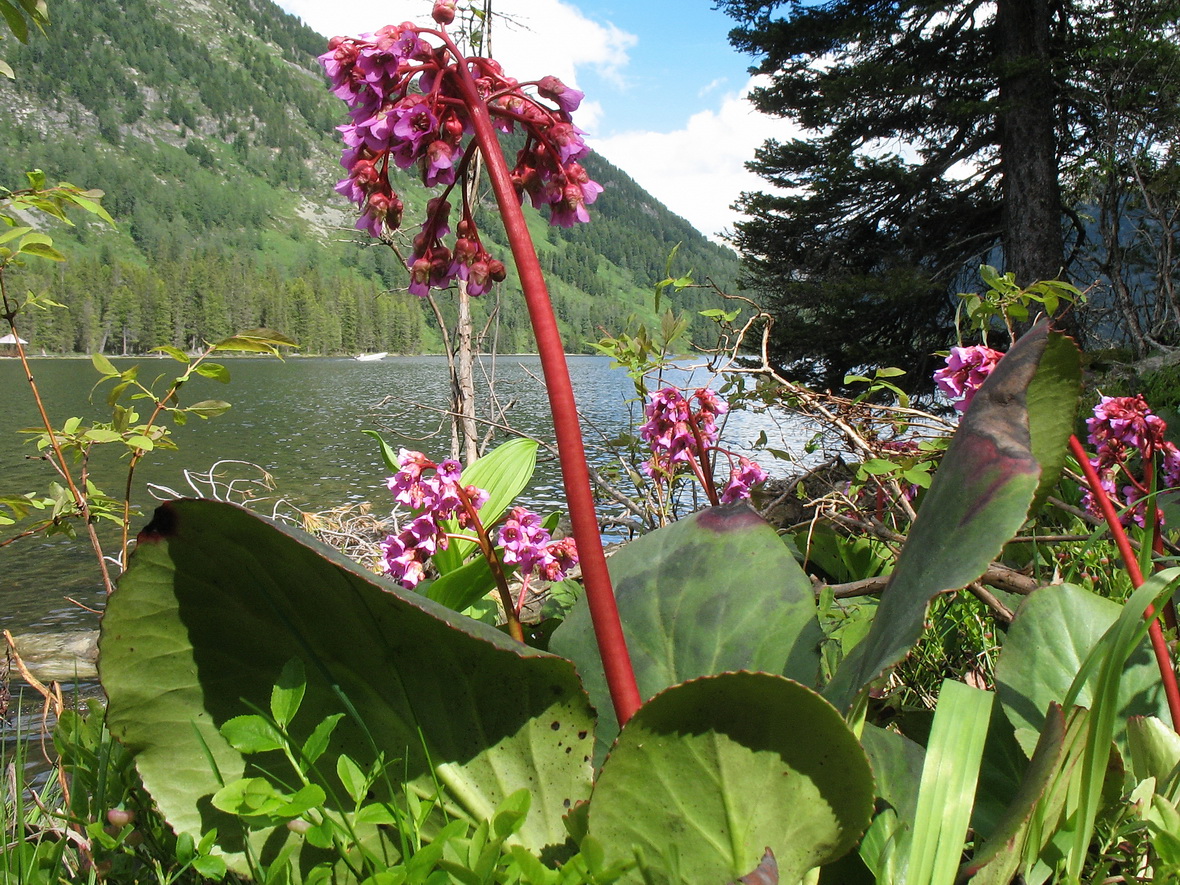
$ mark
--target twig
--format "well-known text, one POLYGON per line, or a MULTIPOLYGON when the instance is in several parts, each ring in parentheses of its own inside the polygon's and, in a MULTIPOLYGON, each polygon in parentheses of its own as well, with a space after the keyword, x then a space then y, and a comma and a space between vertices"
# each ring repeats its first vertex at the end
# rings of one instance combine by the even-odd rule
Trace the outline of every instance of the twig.
POLYGON ((105 556, 95 527, 88 500, 79 489, 66 462, 60 442, 49 418, 35 380, 15 322, 17 308, 8 297, 4 276, 0 272, 0 300, 4 307, 4 317, 12 333, 19 358, 52 449, 54 456, 54 466, 67 484, 79 512, 86 526, 86 531, 97 560, 106 593, 110 594, 114 588, 107 568, 105 556))
POLYGON ((1004 624, 1010 624, 1014 618, 1014 613, 981 583, 977 581, 968 585, 967 590, 992 610, 994 616, 1004 624))

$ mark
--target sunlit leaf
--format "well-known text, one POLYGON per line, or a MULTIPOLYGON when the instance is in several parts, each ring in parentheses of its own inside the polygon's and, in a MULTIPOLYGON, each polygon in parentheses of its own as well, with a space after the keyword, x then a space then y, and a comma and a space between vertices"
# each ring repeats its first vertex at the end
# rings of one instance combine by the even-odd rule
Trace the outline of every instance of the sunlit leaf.
POLYGON ((781 676, 747 672, 721 674, 674 686, 645 704, 625 726, 599 774, 589 808, 589 835, 598 841, 614 862, 629 860, 637 850, 645 860, 646 875, 636 869, 620 880, 625 883, 720 883, 740 878, 759 865, 767 847, 772 850, 783 882, 797 883, 810 868, 835 860, 849 850, 866 827, 873 808, 873 778, 863 750, 839 713, 815 693, 781 676))
POLYGON ((229 371, 224 365, 206 362, 198 365, 195 370, 197 374, 217 381, 223 383, 230 383, 230 375, 229 371))
POLYGON ((226 412, 231 408, 231 404, 223 401, 213 400, 206 400, 188 406, 184 411, 202 418, 210 418, 218 416, 226 412))
MULTIPOLYGON (((570 663, 515 643, 493 628, 465 618, 378 577, 303 533, 222 502, 181 500, 163 506, 143 534, 103 618, 100 665, 112 733, 136 755, 136 769, 171 826, 196 837, 216 827, 218 844, 233 868, 246 870, 241 822, 209 806, 209 797, 246 772, 246 761, 217 728, 235 717, 266 709, 282 670, 294 657, 303 660, 308 678, 304 698, 289 730, 295 743, 328 741, 319 723, 339 715, 321 766, 334 773, 337 758, 345 753, 367 771, 379 753, 396 762, 397 781, 423 797, 441 786, 450 811, 466 823, 490 819, 504 798, 525 787, 535 799, 517 838, 534 852, 565 841, 564 809, 589 797, 593 714, 570 663)), ((280 827, 257 834, 256 850, 268 839, 275 850, 296 836, 280 827)), ((373 785, 374 802, 394 801, 381 780, 373 785)), ((283 760, 262 754, 267 768, 282 772, 283 760)), ((382 838, 371 824, 360 835, 366 843, 382 838)), ((398 856, 397 840, 373 848, 398 856)), ((430 836, 443 821, 432 816, 423 826, 430 836)))

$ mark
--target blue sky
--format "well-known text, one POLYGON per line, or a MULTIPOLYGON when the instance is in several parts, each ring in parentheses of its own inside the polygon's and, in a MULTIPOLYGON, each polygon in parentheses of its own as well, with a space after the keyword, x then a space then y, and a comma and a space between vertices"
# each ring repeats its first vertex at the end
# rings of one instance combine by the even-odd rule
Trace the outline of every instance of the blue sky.
MULTIPOLYGON (((553 73, 588 94, 574 121, 589 133, 588 143, 705 234, 719 241, 740 216, 728 208, 743 190, 761 190, 763 183, 743 167, 766 138, 790 139, 796 131, 790 123, 756 114, 743 97, 752 82, 747 71, 753 60, 732 50, 726 38, 733 21, 703 0, 496 0, 493 9, 507 17, 492 30, 493 53, 509 74, 525 81, 553 73)), ((277 0, 279 5, 325 35, 362 33, 394 21, 429 22, 430 0, 277 0)))
POLYGON ((709 97, 744 85, 751 59, 734 51, 728 44, 727 35, 734 22, 722 13, 712 9, 710 0, 665 0, 661 2, 599 0, 575 3, 589 19, 601 23, 609 23, 636 37, 636 44, 629 52, 629 63, 620 74, 622 83, 603 76, 591 65, 579 75, 588 94, 598 95, 604 106, 603 136, 623 131, 649 128, 668 130, 683 126, 692 112, 708 106, 709 97))

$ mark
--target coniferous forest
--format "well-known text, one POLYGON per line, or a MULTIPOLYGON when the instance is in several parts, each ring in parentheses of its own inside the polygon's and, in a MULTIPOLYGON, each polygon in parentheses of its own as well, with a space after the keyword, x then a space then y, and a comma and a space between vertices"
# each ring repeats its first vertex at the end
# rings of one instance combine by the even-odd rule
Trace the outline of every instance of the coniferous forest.
MULTIPOLYGON (((117 230, 89 218, 51 233, 69 258, 65 264, 33 263, 12 276, 11 285, 47 295, 69 309, 30 313, 22 330, 35 352, 140 353, 162 344, 191 349, 241 328, 274 327, 302 343, 304 353, 334 354, 381 350, 410 354, 440 347, 430 305, 406 292, 407 270, 394 250, 354 231, 349 205, 331 189, 341 174, 335 125, 342 122, 339 102, 330 95, 315 60, 326 40, 267 0, 224 0, 203 5, 152 0, 93 0, 55 5, 51 28, 27 45, 12 44, 6 57, 18 76, 0 84, 0 184, 16 191, 26 169, 42 168, 50 181, 101 189, 117 230)), ((550 228, 539 215, 529 214, 569 351, 585 350, 588 342, 621 330, 630 314, 651 315, 651 287, 664 277, 670 251, 680 244, 673 270, 730 287, 737 275, 737 257, 667 211, 620 170, 593 154, 585 166, 607 189, 596 204, 595 221, 573 230, 550 228)), ((500 349, 530 350, 528 322, 512 272, 500 289, 475 303, 481 327, 494 312, 500 349)), ((411 180, 401 182, 407 218, 420 217, 427 195, 411 180)), ((692 311, 717 305, 707 289, 688 289, 679 294, 677 308, 692 311)), ((505 242, 489 210, 485 228, 499 245, 505 242)), ((710 324, 698 316, 692 333, 701 340, 710 324)), ((407 254, 414 227, 399 232, 407 254)), ((450 299, 442 297, 438 307, 450 319, 450 299)))

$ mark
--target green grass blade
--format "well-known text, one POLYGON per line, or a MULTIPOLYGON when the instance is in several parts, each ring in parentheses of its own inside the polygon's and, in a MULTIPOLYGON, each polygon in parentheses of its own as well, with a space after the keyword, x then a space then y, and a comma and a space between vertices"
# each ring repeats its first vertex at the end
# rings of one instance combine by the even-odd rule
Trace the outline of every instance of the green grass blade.
POLYGON ((1119 618, 1098 643, 1070 690, 1070 698, 1076 697, 1082 682, 1091 677, 1097 664, 1096 680, 1092 693, 1093 701, 1076 808, 1067 809, 1067 817, 1073 817, 1077 822, 1066 865, 1068 878, 1075 881, 1080 879, 1100 805, 1102 785, 1114 736, 1120 682, 1127 659, 1146 634, 1149 626, 1142 615, 1153 602, 1158 609, 1180 578, 1180 569, 1172 568, 1151 576, 1128 600, 1119 618))
POLYGON ((943 683, 926 753, 912 838, 906 885, 953 885, 961 861, 965 836, 969 825, 994 694, 948 680, 943 683))

